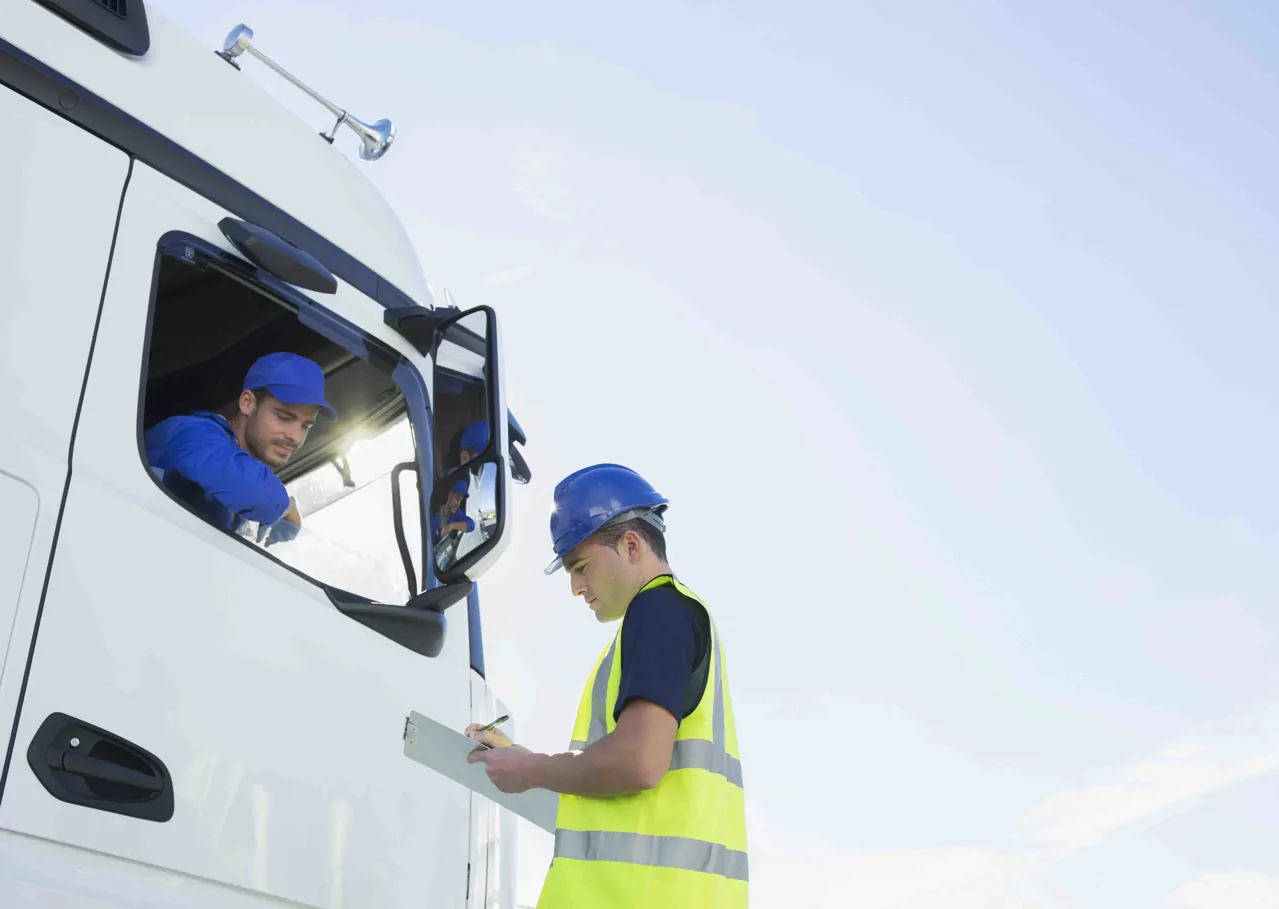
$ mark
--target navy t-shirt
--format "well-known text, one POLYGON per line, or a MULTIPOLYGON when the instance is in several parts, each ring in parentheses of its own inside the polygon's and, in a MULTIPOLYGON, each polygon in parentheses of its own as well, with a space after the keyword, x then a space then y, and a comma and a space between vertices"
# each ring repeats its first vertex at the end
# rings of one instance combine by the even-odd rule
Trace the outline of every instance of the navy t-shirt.
POLYGON ((640 592, 632 602, 624 619, 620 640, 622 663, 620 683, 614 711, 615 721, 629 700, 639 698, 653 702, 663 707, 680 720, 691 714, 701 700, 709 673, 710 637, 709 616, 701 604, 684 595, 670 583, 640 592))

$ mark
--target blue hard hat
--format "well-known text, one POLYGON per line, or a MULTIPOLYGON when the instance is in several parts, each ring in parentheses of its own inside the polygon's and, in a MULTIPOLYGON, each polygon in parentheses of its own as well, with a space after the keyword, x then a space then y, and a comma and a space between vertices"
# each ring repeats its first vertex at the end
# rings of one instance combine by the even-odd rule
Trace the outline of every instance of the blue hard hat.
POLYGON ((477 453, 482 452, 489 442, 489 428, 486 419, 470 423, 462 432, 460 444, 460 449, 465 450, 469 449, 477 453))
POLYGON ((548 576, 561 567, 565 555, 606 524, 619 520, 642 518, 661 531, 666 530, 662 516, 669 502, 635 471, 617 464, 598 464, 574 472, 560 482, 554 490, 554 505, 550 519, 550 530, 555 558, 544 570, 548 576))
POLYGON ((264 356, 255 361, 246 374, 242 389, 249 390, 263 388, 283 403, 297 405, 316 405, 329 419, 336 419, 336 413, 326 400, 324 391, 325 377, 321 367, 310 359, 287 352, 278 352, 264 356))

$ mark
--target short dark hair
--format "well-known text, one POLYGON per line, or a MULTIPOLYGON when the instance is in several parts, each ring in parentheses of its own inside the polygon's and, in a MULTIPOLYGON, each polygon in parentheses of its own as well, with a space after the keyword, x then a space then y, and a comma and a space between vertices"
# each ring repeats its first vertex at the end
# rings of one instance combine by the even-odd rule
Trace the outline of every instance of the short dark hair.
POLYGON ((667 562, 666 543, 663 533, 643 518, 633 518, 628 520, 606 525, 593 535, 594 541, 600 544, 615 549, 623 536, 629 531, 634 531, 644 539, 663 563, 667 562))

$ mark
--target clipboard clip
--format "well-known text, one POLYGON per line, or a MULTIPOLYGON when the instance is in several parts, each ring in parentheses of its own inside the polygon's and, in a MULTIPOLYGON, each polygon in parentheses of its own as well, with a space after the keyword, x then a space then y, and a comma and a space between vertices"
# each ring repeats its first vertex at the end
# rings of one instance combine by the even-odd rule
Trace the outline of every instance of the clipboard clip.
POLYGON ((411 722, 411 717, 406 717, 404 729, 402 733, 402 740, 410 745, 417 743, 419 728, 411 722))

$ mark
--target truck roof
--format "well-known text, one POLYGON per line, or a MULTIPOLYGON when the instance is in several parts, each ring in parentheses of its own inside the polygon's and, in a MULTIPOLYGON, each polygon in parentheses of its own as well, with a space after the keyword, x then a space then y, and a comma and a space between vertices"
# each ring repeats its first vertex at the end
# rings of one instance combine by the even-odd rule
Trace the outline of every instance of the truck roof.
MULTIPOLYGON (((304 121, 204 45, 166 19, 152 4, 146 7, 151 43, 145 56, 135 57, 116 51, 43 6, 30 0, 0 0, 0 37, 203 160, 280 209, 387 280, 420 305, 433 305, 417 254, 400 221, 384 197, 349 158, 319 137, 317 127, 304 121)), ((343 128, 337 141, 355 139, 343 128)))

